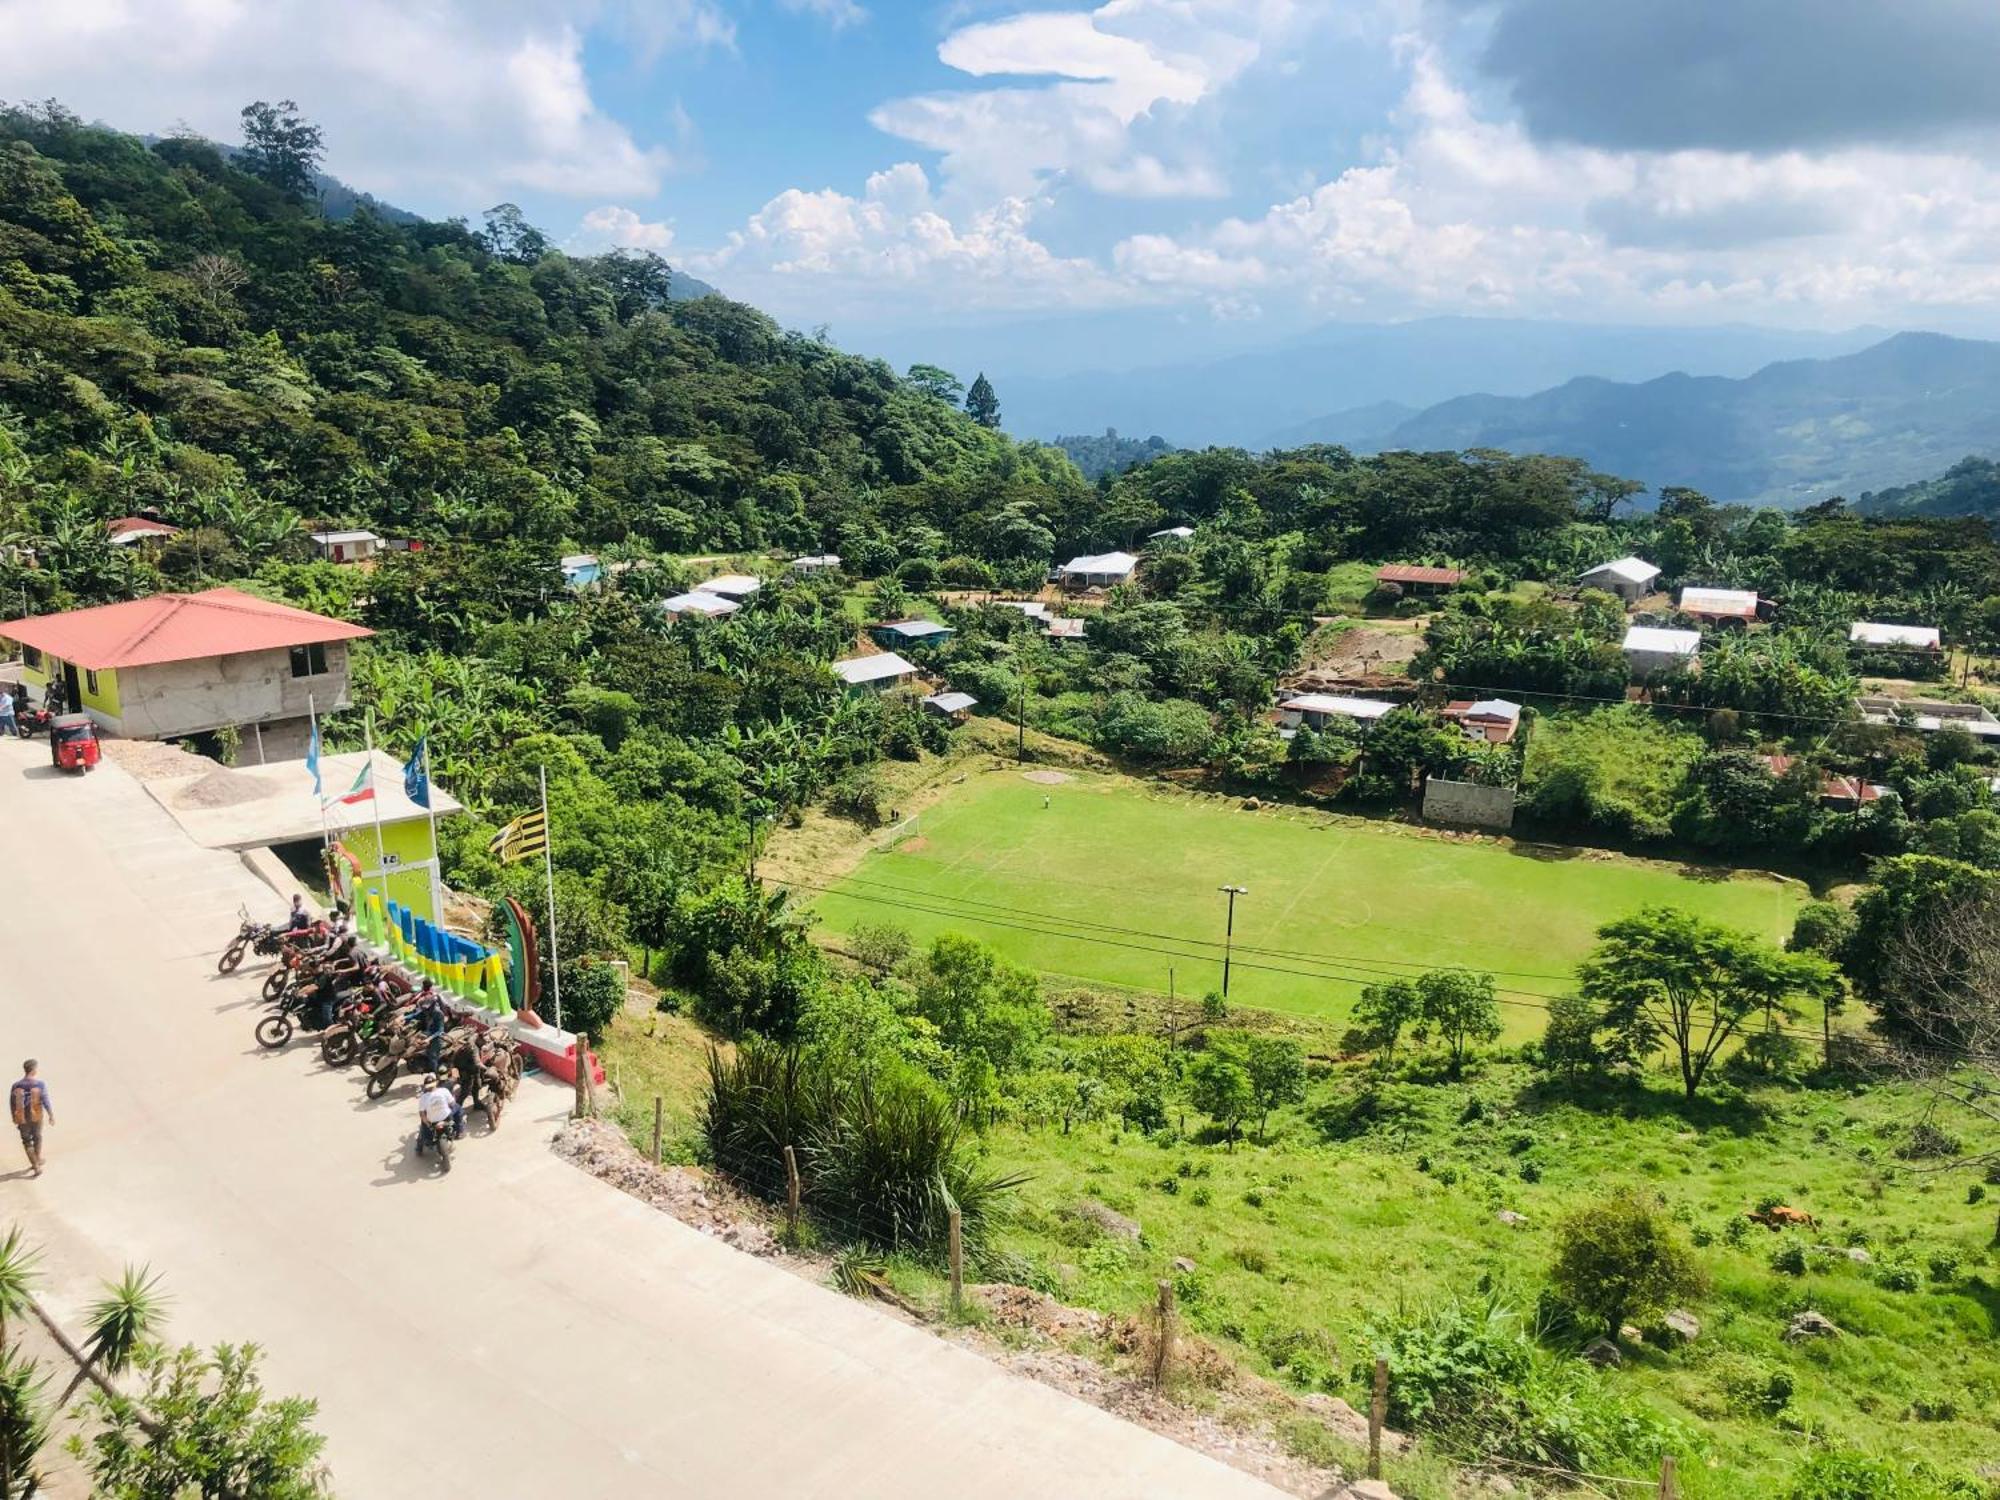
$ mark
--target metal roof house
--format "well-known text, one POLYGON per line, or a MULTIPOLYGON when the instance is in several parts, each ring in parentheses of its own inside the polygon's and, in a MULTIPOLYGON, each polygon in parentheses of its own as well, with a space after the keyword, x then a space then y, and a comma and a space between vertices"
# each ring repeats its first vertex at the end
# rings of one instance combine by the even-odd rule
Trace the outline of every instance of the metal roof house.
POLYGON ((566 586, 572 589, 581 589, 601 580, 604 571, 601 562, 595 555, 585 554, 564 555, 560 560, 560 567, 566 586))
POLYGON ((1507 700, 1494 698, 1474 701, 1459 700, 1447 703, 1441 712, 1443 717, 1458 724, 1468 738, 1491 744, 1511 743, 1519 730, 1522 706, 1507 700))
POLYGON ((659 609, 668 619, 678 619, 687 616, 713 618, 724 617, 736 612, 741 607, 737 602, 709 592, 696 591, 673 596, 660 602, 659 609))
POLYGON ((1331 694, 1304 694, 1281 701, 1278 706, 1278 716, 1281 729, 1296 730, 1302 727, 1321 731, 1336 719, 1365 727, 1374 723, 1400 706, 1390 701, 1331 694))
POLYGON ((1938 628, 1873 622, 1853 622, 1850 627, 1849 643, 1876 648, 1935 652, 1941 650, 1941 636, 1938 628))
POLYGON ((1139 558, 1127 552, 1111 552, 1106 554, 1075 557, 1059 569, 1060 580, 1065 588, 1074 589, 1095 588, 1109 588, 1129 581, 1138 566, 1139 558))
POLYGON ((1422 565, 1392 564, 1377 569, 1375 580, 1377 585, 1392 584, 1403 588, 1423 591, 1451 588, 1463 582, 1467 576, 1464 571, 1456 568, 1422 565))
POLYGON ((1599 589, 1616 595, 1629 603, 1645 596, 1662 571, 1659 567, 1635 556, 1627 556, 1587 570, 1579 575, 1579 584, 1584 587, 1599 589))
POLYGON ((112 520, 105 525, 107 544, 118 547, 161 541, 178 534, 179 528, 149 517, 129 516, 112 520))
POLYGON ((1053 642, 1083 642, 1086 638, 1087 621, 1081 618, 1061 617, 1045 617, 1044 636, 1053 642))
POLYGON ((1722 621, 1752 621, 1758 617, 1759 596, 1753 591, 1698 587, 1682 588, 1677 608, 1680 613, 1696 619, 1722 621))
POLYGON ((86 713, 108 734, 141 739, 172 739, 229 728, 240 730, 245 758, 261 761, 305 753, 309 715, 347 706, 349 642, 374 634, 365 627, 264 600, 229 587, 189 594, 161 593, 145 599, 0 623, 0 636, 20 645, 23 678, 39 687, 60 680, 65 701, 86 713))
POLYGON ((928 696, 922 700, 925 710, 955 722, 962 721, 977 704, 977 699, 971 694, 953 691, 928 696))
POLYGON ((790 570, 802 574, 813 574, 837 571, 841 565, 841 558, 838 554, 826 553, 795 558, 789 564, 790 570))
POLYGON ((310 539, 318 557, 337 563, 353 563, 373 558, 384 546, 384 538, 370 530, 337 530, 310 533, 310 539))
POLYGON ((1183 525, 1157 530, 1149 535, 1149 540, 1175 539, 1182 540, 1191 539, 1195 533, 1194 528, 1183 525))
POLYGON ((938 622, 924 619, 905 619, 877 624, 869 628, 870 638, 885 649, 893 649, 899 646, 935 646, 951 639, 956 633, 953 629, 938 622))
POLYGON ((1674 670, 1697 657, 1702 639, 1698 631, 1634 625, 1628 628, 1622 643, 1622 648, 1632 675, 1641 680, 1674 670))
POLYGON ((761 581, 755 577, 739 574, 725 574, 698 585, 696 592, 719 596, 740 602, 754 594, 761 588, 761 581))
POLYGON ((917 667, 893 651, 879 654, 842 659, 831 664, 831 670, 847 687, 877 692, 886 691, 921 675, 917 667))

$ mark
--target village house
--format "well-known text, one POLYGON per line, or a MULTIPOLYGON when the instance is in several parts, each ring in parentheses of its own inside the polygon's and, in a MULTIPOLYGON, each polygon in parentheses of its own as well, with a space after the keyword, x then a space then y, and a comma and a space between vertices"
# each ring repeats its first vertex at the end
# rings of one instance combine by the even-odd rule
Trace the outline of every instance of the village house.
POLYGON ((178 534, 179 528, 153 518, 129 515, 106 523, 106 539, 110 546, 121 547, 161 542, 178 534))
POLYGON ((1522 705, 1498 698, 1482 700, 1456 700, 1446 703, 1440 715, 1448 721, 1458 724, 1468 739, 1493 744, 1511 744, 1519 731, 1522 705))
POLYGON ((661 602, 658 607, 663 615, 671 621, 688 616, 711 618, 725 617, 736 612, 741 607, 734 601, 705 591, 695 591, 669 597, 661 602))
POLYGON ((566 586, 573 590, 579 590, 599 582, 603 576, 603 568, 597 556, 586 554, 564 555, 560 560, 560 567, 566 586))
POLYGON ((1939 628, 1874 622, 1855 622, 1850 625, 1849 643, 1871 648, 1904 651, 1938 652, 1942 648, 1939 628))
POLYGON ((1699 652, 1701 637, 1699 631, 1634 625, 1626 631, 1622 646, 1632 677, 1641 681, 1673 671, 1695 659, 1699 652))
POLYGON ((192 594, 162 593, 144 599, 0 623, 0 635, 19 646, 22 679, 46 692, 49 683, 60 680, 65 703, 88 714, 106 734, 139 739, 176 739, 229 728, 240 732, 243 759, 256 763, 304 754, 311 716, 348 706, 348 642, 372 635, 367 628, 282 605, 225 587, 192 594))
POLYGON ((1068 590, 1107 589, 1130 581, 1140 561, 1133 555, 1122 551, 1076 557, 1059 569, 1059 578, 1063 587, 1068 590))
POLYGON ((1276 709, 1281 730, 1294 732, 1302 727, 1320 732, 1336 721, 1366 729, 1399 706, 1389 701, 1331 694, 1304 694, 1281 701, 1276 709))
POLYGON ((1698 587, 1685 587, 1681 591, 1677 608, 1680 614, 1699 621, 1721 623, 1751 623, 1759 616, 1759 596, 1753 591, 1698 587))
MULTIPOLYGON (((1877 801, 1892 790, 1887 786, 1868 782, 1858 777, 1828 772, 1823 775, 1819 798, 1820 805, 1830 810, 1852 812, 1877 801)), ((1759 756, 1774 777, 1783 778, 1796 763, 1796 758, 1783 754, 1759 756)))
POLYGON ((1464 581, 1467 575, 1463 570, 1447 567, 1399 564, 1391 564, 1378 569, 1374 577, 1377 587, 1393 585, 1407 593, 1422 594, 1433 594, 1456 587, 1464 581))
POLYGON ((794 558, 789 565, 791 570, 802 575, 813 575, 837 572, 841 566, 841 558, 838 554, 826 553, 794 558))
POLYGON ((955 724, 964 722, 978 701, 973 695, 961 692, 951 691, 928 696, 921 701, 926 711, 955 724))
POLYGON ((1045 621, 1051 618, 1048 604, 1038 600, 1021 600, 1007 599, 990 601, 993 607, 1017 611, 1027 617, 1045 621))
POLYGON ((1085 642, 1087 621, 1081 618, 1051 617, 1046 620, 1043 635, 1054 644, 1077 643, 1085 642))
POLYGON ((1661 573, 1661 568, 1635 556, 1628 556, 1591 568, 1579 575, 1579 586, 1610 592, 1630 604, 1646 596, 1661 573))
POLYGON ((738 574, 727 574, 709 580, 697 586, 696 592, 719 596, 739 603, 747 599, 761 588, 761 581, 753 576, 738 574))
POLYGON ((384 547, 383 537, 369 530, 335 530, 310 533, 310 537, 316 556, 340 564, 356 563, 374 558, 384 547))
POLYGON ((941 645, 952 638, 954 630, 938 622, 922 619, 906 619, 877 624, 869 629, 869 637, 886 651, 902 647, 929 647, 941 645))
POLYGON ((908 684, 920 676, 918 668, 893 651, 878 654, 842 659, 831 664, 831 669, 837 678, 850 689, 880 693, 908 684))
POLYGON ((2000 739, 2000 721, 1981 705, 1928 699, 1901 699, 1883 695, 1862 695, 1855 700, 1864 722, 1882 725, 1897 725, 1928 734, 1955 728, 1989 743, 2000 739))
POLYGON ((1157 541, 1166 539, 1183 540, 1191 539, 1195 533, 1192 527, 1180 525, 1156 531, 1149 535, 1149 541, 1157 541))

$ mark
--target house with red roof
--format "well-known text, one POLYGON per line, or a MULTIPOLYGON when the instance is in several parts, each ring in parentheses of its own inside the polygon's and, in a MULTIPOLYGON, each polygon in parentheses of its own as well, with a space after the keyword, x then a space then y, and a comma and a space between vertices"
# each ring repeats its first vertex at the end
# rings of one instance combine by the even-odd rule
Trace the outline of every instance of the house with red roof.
POLYGON ((107 734, 139 739, 176 739, 233 727, 242 735, 242 759, 252 763, 299 756, 306 750, 310 714, 330 712, 348 704, 348 643, 373 634, 367 628, 262 599, 232 588, 220 587, 196 593, 160 593, 146 599, 0 622, 0 636, 17 647, 22 680, 46 695, 53 684, 67 706, 88 713, 107 734))

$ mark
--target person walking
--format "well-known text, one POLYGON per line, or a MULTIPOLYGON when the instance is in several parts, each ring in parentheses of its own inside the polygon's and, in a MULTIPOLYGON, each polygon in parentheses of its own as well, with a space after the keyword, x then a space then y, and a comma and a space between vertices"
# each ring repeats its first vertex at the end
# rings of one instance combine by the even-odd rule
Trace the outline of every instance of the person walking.
POLYGON ((11 691, 0 688, 0 736, 13 737, 18 732, 18 721, 14 697, 11 691))
POLYGON ((10 1115, 17 1128, 34 1178, 43 1174, 42 1137, 44 1126, 53 1123, 53 1113, 47 1086, 38 1076, 38 1061, 29 1058, 23 1064, 23 1076, 10 1087, 10 1115))

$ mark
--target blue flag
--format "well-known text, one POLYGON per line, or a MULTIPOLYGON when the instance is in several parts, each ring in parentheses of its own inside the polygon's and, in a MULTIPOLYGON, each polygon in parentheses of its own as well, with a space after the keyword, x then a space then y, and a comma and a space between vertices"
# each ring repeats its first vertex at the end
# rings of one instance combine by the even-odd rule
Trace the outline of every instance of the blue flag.
POLYGON ((324 794, 320 769, 320 752, 321 748, 319 732, 315 721, 312 726, 305 762, 306 768, 312 777, 315 795, 323 798, 324 794))
POLYGON ((428 809, 431 805, 431 799, 427 744, 427 736, 421 738, 403 769, 403 784, 406 795, 413 804, 428 809))

